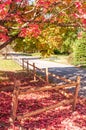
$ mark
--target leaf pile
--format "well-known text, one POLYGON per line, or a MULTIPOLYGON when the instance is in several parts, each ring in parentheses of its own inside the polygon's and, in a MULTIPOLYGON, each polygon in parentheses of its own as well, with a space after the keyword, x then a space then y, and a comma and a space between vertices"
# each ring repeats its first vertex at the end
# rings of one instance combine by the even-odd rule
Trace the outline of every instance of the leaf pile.
MULTIPOLYGON (((12 91, 10 91, 10 90, 6 92, 2 91, 0 93, 0 130, 19 130, 20 126, 21 126, 23 130, 86 130, 86 98, 80 98, 79 96, 78 102, 76 107, 76 111, 72 111, 72 104, 58 107, 52 110, 49 110, 40 114, 33 116, 30 117, 22 120, 22 123, 21 121, 16 119, 13 127, 10 124, 10 120, 12 112, 11 106, 12 100, 12 91)), ((20 95, 18 99, 19 99, 18 104, 17 115, 23 114, 25 113, 29 113, 36 110, 52 105, 60 102, 66 98, 61 94, 54 90, 51 91, 49 91, 32 93, 24 95, 20 95)), ((30 82, 32 81, 31 76, 28 76, 28 80, 24 75, 22 80, 22 76, 18 75, 18 78, 21 79, 21 82, 22 86, 28 86, 28 85, 32 88, 36 87, 43 86, 43 82, 42 81, 34 82, 30 82)), ((11 83, 12 85, 12 80, 10 80, 6 82, 4 81, 3 83, 9 87, 8 82, 9 84, 11 83)), ((9 79, 13 76, 8 76, 10 77, 9 79)), ((9 73, 8 75, 10 75, 9 73)))
MULTIPOLYGON (((76 111, 72 112, 71 105, 65 106, 61 106, 52 110, 48 110, 47 112, 44 112, 38 115, 36 115, 32 117, 28 118, 22 122, 22 123, 17 120, 15 120, 15 128, 18 129, 20 125, 22 126, 24 130, 58 130, 56 129, 61 130, 86 130, 86 100, 83 101, 83 99, 79 99, 77 106, 76 111)), ((38 109, 43 108, 43 107, 51 105, 59 101, 58 96, 58 95, 54 97, 54 95, 52 96, 50 96, 51 92, 45 92, 38 95, 38 92, 37 94, 23 95, 19 97, 19 101, 17 114, 29 112, 34 111, 38 109)), ((10 123, 11 109, 11 95, 10 93, 2 92, 0 94, 0 130, 7 130, 7 128, 9 128, 8 130, 12 129, 11 128, 10 123)), ((60 94, 60 100, 64 98, 60 94)))

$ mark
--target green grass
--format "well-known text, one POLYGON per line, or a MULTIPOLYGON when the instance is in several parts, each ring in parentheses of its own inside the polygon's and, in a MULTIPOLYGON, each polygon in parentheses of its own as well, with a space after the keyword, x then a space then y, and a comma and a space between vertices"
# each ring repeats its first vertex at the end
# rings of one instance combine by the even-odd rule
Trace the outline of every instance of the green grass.
POLYGON ((53 55, 48 58, 45 59, 47 60, 58 63, 66 64, 70 64, 68 61, 68 55, 53 55))
POLYGON ((12 60, 8 60, 2 59, 0 57, 0 71, 17 71, 22 69, 22 67, 16 63, 16 62, 12 60))
POLYGON ((41 53, 33 53, 30 55, 35 56, 41 56, 41 53))

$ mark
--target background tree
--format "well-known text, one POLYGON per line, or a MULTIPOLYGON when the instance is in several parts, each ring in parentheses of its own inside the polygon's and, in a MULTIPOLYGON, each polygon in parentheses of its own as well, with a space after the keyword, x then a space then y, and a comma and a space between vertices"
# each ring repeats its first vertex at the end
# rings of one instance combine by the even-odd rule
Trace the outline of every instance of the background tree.
POLYGON ((44 29, 42 31, 40 36, 39 37, 40 45, 39 43, 38 50, 43 54, 41 55, 46 56, 47 55, 48 56, 54 52, 52 51, 56 48, 60 48, 62 41, 62 39, 60 33, 60 27, 57 26, 53 24, 49 25, 45 25, 44 29))
POLYGON ((12 42, 14 42, 12 47, 15 51, 29 53, 36 52, 40 51, 38 49, 38 46, 40 42, 37 38, 32 37, 30 38, 26 37, 24 38, 17 38, 12 42))
POLYGON ((69 28, 65 28, 61 29, 61 33, 62 39, 63 43, 62 41, 61 52, 64 53, 69 54, 73 53, 73 47, 75 46, 75 42, 77 38, 78 32, 78 28, 73 28, 67 27, 69 28))
POLYGON ((81 34, 83 35, 81 38, 79 33, 79 38, 75 41, 74 52, 73 53, 74 63, 75 65, 86 66, 86 33, 81 34))

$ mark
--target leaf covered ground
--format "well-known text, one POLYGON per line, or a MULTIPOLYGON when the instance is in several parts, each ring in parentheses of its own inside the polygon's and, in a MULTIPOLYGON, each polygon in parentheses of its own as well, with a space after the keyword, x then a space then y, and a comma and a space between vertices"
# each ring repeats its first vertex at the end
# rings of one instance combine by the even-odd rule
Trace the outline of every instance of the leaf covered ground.
MULTIPOLYGON (((72 109, 72 105, 70 104, 65 106, 61 106, 56 108, 52 110, 49 110, 40 114, 27 118, 21 122, 19 122, 21 121, 16 119, 14 125, 15 126, 10 126, 10 119, 12 112, 11 108, 12 96, 14 82, 14 77, 16 74, 17 80, 18 78, 21 82, 21 87, 28 87, 28 89, 32 89, 40 87, 42 87, 46 84, 45 83, 37 79, 38 80, 34 82, 33 79, 33 75, 29 74, 27 74, 24 72, 19 72, 15 74, 14 73, 15 72, 0 72, 1 75, 2 73, 2 78, 0 81, 0 130, 19 130, 20 125, 21 126, 23 130, 86 130, 86 100, 85 98, 81 98, 79 97, 75 112, 74 110, 73 112, 72 109)), ((66 98, 61 94, 56 91, 52 90, 52 91, 39 92, 27 94, 19 96, 19 100, 18 104, 17 115, 19 115, 25 113, 29 113, 38 109, 61 102, 61 101, 66 98)))

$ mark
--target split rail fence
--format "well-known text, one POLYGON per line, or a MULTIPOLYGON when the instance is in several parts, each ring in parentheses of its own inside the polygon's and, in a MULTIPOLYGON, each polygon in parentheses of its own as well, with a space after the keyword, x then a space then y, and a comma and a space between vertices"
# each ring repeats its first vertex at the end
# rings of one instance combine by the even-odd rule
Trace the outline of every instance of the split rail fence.
POLYGON ((16 79, 14 81, 14 88, 12 100, 12 123, 14 123, 15 119, 19 120, 23 120, 35 115, 36 115, 49 110, 52 109, 53 109, 62 105, 66 105, 71 103, 72 105, 73 110, 75 110, 78 96, 78 94, 80 86, 80 77, 79 75, 75 81, 71 81, 70 79, 67 79, 63 77, 58 76, 54 74, 49 73, 47 68, 46 67, 46 71, 41 70, 40 68, 36 67, 34 63, 32 64, 30 64, 28 60, 23 59, 22 62, 23 68, 24 70, 24 66, 25 62, 27 64, 27 68, 26 68, 29 72, 30 68, 29 66, 32 66, 33 68, 33 74, 34 76, 33 77, 35 81, 37 76, 36 73, 36 69, 40 70, 41 71, 46 73, 46 82, 49 83, 49 77, 48 77, 49 75, 58 79, 62 80, 66 82, 66 84, 60 85, 56 84, 56 85, 49 84, 43 87, 35 88, 34 90, 30 89, 29 89, 25 91, 21 91, 25 89, 26 88, 22 88, 20 84, 20 81, 16 79), (47 91, 50 90, 55 90, 60 93, 64 95, 67 99, 64 100, 58 103, 57 104, 42 108, 43 109, 39 109, 35 111, 29 113, 25 113, 17 116, 18 100, 18 96, 20 95, 34 93, 43 91, 47 91), (69 88, 71 87, 72 87, 76 88, 74 89, 74 93, 71 94, 71 95, 64 90, 69 88))

